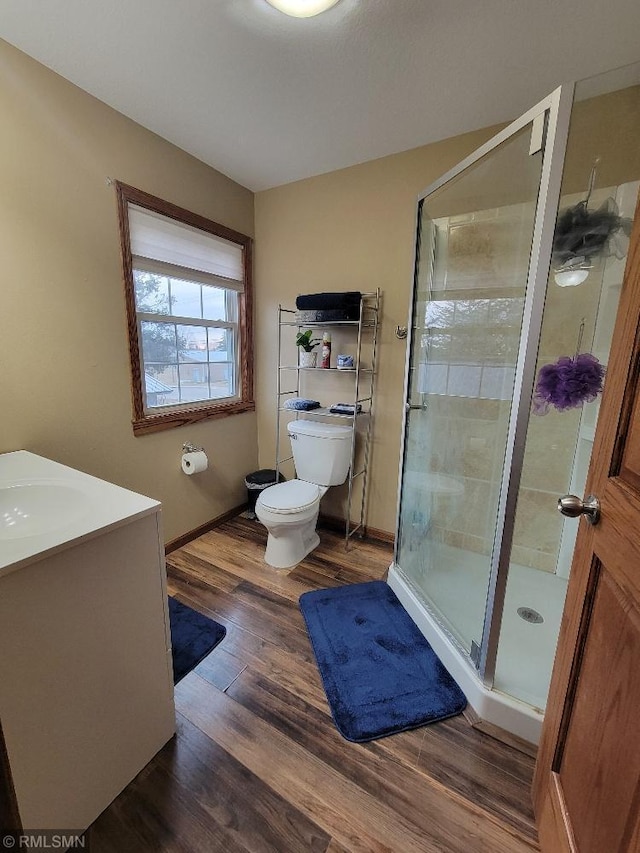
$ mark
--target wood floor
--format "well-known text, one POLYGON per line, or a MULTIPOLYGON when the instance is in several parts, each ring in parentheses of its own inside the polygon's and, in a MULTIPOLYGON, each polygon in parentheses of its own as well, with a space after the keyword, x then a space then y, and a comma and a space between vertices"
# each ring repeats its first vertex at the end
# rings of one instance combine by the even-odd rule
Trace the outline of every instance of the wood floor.
POLYGON ((356 541, 347 553, 340 536, 323 530, 321 546, 293 570, 273 570, 262 561, 266 534, 259 523, 238 517, 167 556, 170 594, 227 626, 224 641, 176 687, 177 734, 89 829, 91 853, 178 851, 241 853, 248 851, 359 853, 508 853, 538 850, 530 802, 533 758, 478 731, 462 716, 362 745, 345 742, 333 725, 297 601, 305 590, 382 578, 390 562, 391 550, 381 545, 356 541))

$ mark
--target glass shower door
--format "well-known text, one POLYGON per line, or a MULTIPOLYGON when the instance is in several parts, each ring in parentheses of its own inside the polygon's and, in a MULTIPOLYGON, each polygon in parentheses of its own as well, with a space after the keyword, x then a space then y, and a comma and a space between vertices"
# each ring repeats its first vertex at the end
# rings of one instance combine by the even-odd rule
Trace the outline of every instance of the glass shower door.
POLYGON ((482 638, 494 546, 498 531, 500 495, 516 371, 521 341, 526 288, 542 164, 542 114, 424 198, 419 206, 416 260, 396 565, 435 618, 476 663, 482 638))

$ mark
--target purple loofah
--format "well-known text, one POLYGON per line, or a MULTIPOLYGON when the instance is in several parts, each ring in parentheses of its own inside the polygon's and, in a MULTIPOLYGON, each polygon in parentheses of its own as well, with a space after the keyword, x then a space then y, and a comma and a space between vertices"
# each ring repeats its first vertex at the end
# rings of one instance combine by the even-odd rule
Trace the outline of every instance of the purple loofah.
POLYGON ((576 407, 593 400, 602 392, 605 369, 595 356, 589 353, 583 353, 574 357, 560 357, 556 363, 545 365, 540 368, 533 401, 533 413, 542 416, 548 412, 551 405, 560 411, 576 407))

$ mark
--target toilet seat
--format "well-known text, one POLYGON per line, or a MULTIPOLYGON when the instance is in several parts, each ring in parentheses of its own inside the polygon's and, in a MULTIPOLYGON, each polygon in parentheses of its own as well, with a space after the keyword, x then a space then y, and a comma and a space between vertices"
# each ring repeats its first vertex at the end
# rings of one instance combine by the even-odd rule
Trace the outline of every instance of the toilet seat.
POLYGON ((288 515, 300 513, 313 507, 319 502, 320 492, 318 485, 301 480, 295 479, 290 481, 281 483, 270 487, 262 491, 259 496, 258 501, 266 510, 276 515, 288 515))

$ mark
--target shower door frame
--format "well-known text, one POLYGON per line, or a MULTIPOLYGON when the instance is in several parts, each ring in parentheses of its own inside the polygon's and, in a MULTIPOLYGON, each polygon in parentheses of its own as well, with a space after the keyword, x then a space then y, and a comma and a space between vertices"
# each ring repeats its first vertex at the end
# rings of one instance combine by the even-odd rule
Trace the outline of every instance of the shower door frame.
POLYGON ((481 644, 478 656, 474 660, 434 614, 430 612, 454 646, 476 669, 485 687, 491 689, 493 684, 514 529, 516 504, 520 483, 546 293, 574 93, 574 83, 562 85, 430 185, 417 198, 412 292, 409 308, 401 446, 393 565, 405 577, 398 562, 400 535, 402 484, 406 450, 407 426, 410 409, 410 372, 414 327, 414 311, 419 259, 419 240, 422 204, 427 197, 490 153, 528 125, 532 125, 530 155, 542 149, 543 157, 528 271, 524 306, 497 516, 481 644))

